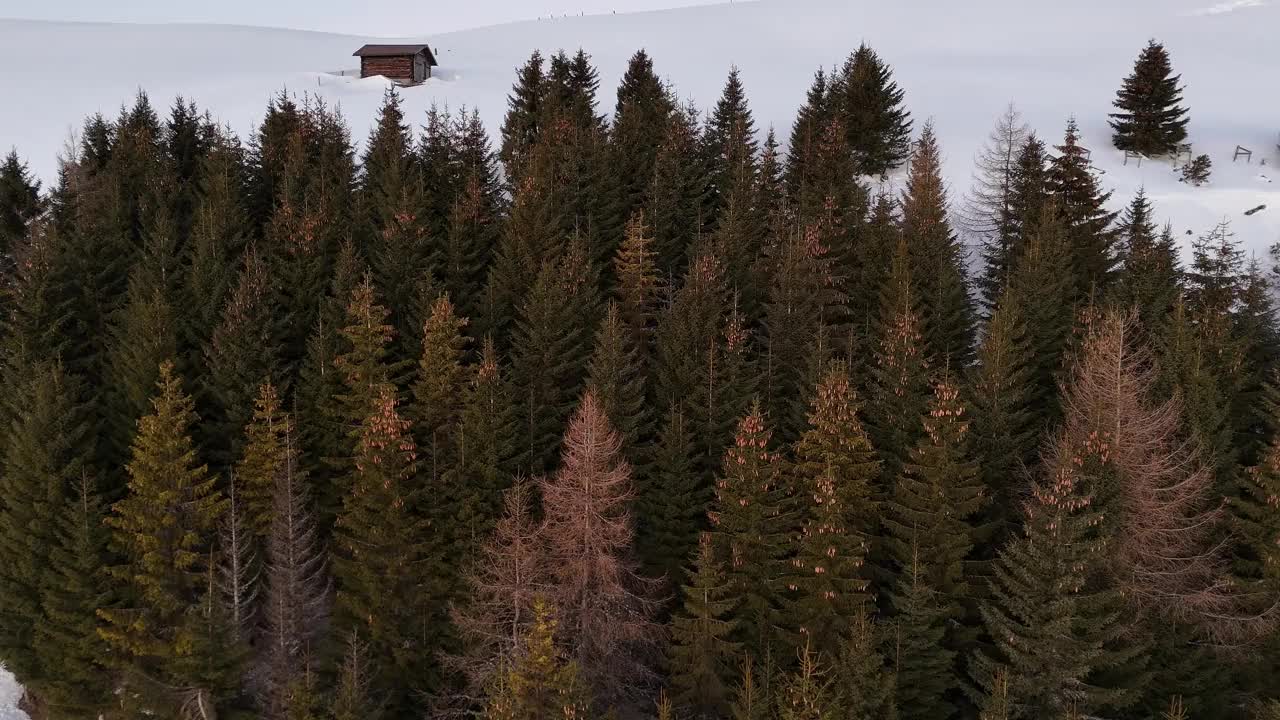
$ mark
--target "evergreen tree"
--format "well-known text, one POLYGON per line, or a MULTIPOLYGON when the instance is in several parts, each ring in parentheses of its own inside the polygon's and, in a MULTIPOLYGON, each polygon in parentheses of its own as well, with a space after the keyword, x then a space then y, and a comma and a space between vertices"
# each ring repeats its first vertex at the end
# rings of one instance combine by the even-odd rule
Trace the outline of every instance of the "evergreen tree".
POLYGON ((564 655, 556 643, 558 623, 553 610, 545 601, 538 600, 534 608, 534 621, 522 642, 522 651, 517 660, 499 677, 490 690, 483 716, 487 720, 574 720, 586 715, 589 700, 577 663, 564 655))
POLYGON ((640 457, 640 438, 648 436, 649 422, 646 400, 645 368, 641 364, 641 349, 635 345, 636 338, 624 322, 619 305, 611 301, 595 337, 595 347, 587 366, 588 384, 599 401, 606 416, 619 433, 625 454, 634 464, 640 457))
POLYGON ((484 284, 487 271, 499 240, 505 205, 498 168, 485 131, 477 113, 464 116, 460 114, 455 133, 456 155, 454 162, 459 178, 459 190, 449 211, 440 273, 443 286, 457 305, 461 315, 470 318, 481 317, 484 284))
POLYGON ((738 68, 734 67, 730 72, 719 99, 710 116, 702 140, 702 150, 709 173, 709 186, 712 202, 712 219, 720 218, 732 198, 747 197, 754 187, 758 150, 755 125, 738 68))
MULTIPOLYGON (((99 610, 105 624, 98 630, 125 671, 128 693, 153 693, 157 687, 187 688, 200 682, 200 668, 217 657, 204 641, 200 609, 212 602, 208 576, 212 571, 210 556, 216 530, 228 505, 216 488, 216 479, 198 462, 190 433, 196 419, 191 398, 184 393, 171 363, 162 364, 152 414, 142 417, 128 468, 129 493, 115 504, 107 522, 112 531, 112 546, 123 562, 109 569, 124 596, 121 605, 99 610)), ((173 702, 175 698, 154 697, 144 702, 173 702)))
POLYGON ((897 717, 894 704, 895 682, 894 675, 887 670, 880 648, 883 631, 874 624, 868 608, 863 605, 849 620, 849 632, 839 640, 839 648, 835 654, 836 688, 843 703, 846 716, 854 720, 874 720, 897 717))
POLYGON ((400 417, 393 388, 381 382, 369 414, 360 427, 356 455, 342 509, 335 530, 334 576, 337 582, 336 607, 337 628, 344 633, 364 631, 378 666, 374 673, 373 690, 387 695, 390 709, 411 707, 413 690, 428 687, 428 663, 434 640, 423 607, 425 525, 411 510, 417 505, 416 451, 407 422, 400 417))
POLYGON ((777 636, 784 569, 789 518, 783 515, 784 478, 781 457, 769 448, 770 434, 757 404, 741 421, 733 444, 725 453, 723 474, 716 480, 716 497, 711 514, 718 554, 724 563, 735 609, 730 616, 737 626, 732 638, 754 657, 762 657, 777 636))
POLYGON ((988 299, 993 299, 1005 286, 1025 251, 1026 238, 1043 216, 1043 209, 1050 199, 1047 150, 1044 144, 1032 131, 1018 150, 1015 165, 1011 173, 1008 215, 1003 241, 999 246, 987 249, 983 254, 984 270, 978 282, 988 299))
POLYGON ((882 176, 901 165, 908 158, 911 129, 910 113, 904 107, 903 92, 892 78, 892 70, 865 42, 844 64, 830 91, 835 110, 840 118, 861 174, 882 176))
MULTIPOLYGON (((938 611, 954 618, 961 614, 959 604, 972 595, 964 565, 974 545, 973 517, 985 503, 984 490, 978 479, 978 467, 970 455, 969 423, 956 385, 945 376, 934 385, 934 394, 922 419, 924 433, 898 478, 885 514, 886 547, 901 572, 920 575, 919 582, 928 587, 938 611)), ((946 644, 953 649, 960 643, 954 631, 946 644)))
POLYGON ((26 234, 29 226, 42 212, 44 205, 40 192, 41 182, 32 176, 26 163, 20 160, 15 149, 9 151, 0 167, 0 255, 5 258, 0 267, 5 278, 11 273, 10 255, 26 234))
POLYGON ((507 382, 503 378, 492 340, 486 339, 478 362, 463 392, 464 404, 458 432, 458 457, 448 483, 460 496, 456 508, 458 526, 462 531, 461 540, 472 545, 488 534, 500 515, 500 496, 509 485, 516 466, 518 429, 516 409, 507 382))
POLYGON ((920 550, 914 548, 890 597, 896 612, 896 652, 895 663, 896 689, 895 704, 901 715, 910 718, 949 718, 955 711, 955 705, 946 697, 958 684, 954 666, 955 652, 947 647, 946 637, 950 600, 943 597, 930 583, 920 550))
POLYGON ((1140 322, 1147 333, 1156 335, 1172 310, 1181 282, 1181 270, 1178 257, 1178 249, 1169 226, 1157 235, 1152 216, 1154 210, 1144 191, 1140 189, 1121 219, 1119 229, 1122 245, 1123 263, 1115 298, 1121 306, 1136 308, 1140 322))
POLYGON ((795 445, 793 475, 798 485, 794 490, 799 508, 800 532, 794 557, 791 583, 797 588, 786 614, 789 626, 798 629, 808 646, 832 651, 847 637, 851 623, 866 600, 868 574, 863 566, 877 528, 879 464, 857 414, 857 400, 845 368, 837 365, 828 370, 813 395, 808 428, 795 445))
POLYGON ((661 277, 674 284, 674 279, 681 277, 693 259, 688 250, 709 228, 709 173, 699 149, 698 113, 695 107, 689 106, 680 109, 671 115, 655 160, 654 170, 645 195, 645 216, 652 228, 654 260, 661 277))
POLYGON ((868 418, 873 445, 880 454, 885 478, 894 478, 899 473, 920 433, 918 418, 923 415, 927 403, 928 383, 928 362, 923 354, 924 346, 916 304, 906 242, 900 239, 893 261, 891 276, 882 288, 874 365, 870 372, 868 418))
MULTIPOLYGON (((79 487, 91 473, 93 441, 84 408, 77 405, 77 384, 58 363, 36 362, 24 366, 24 378, 7 384, 16 410, 5 428, 3 440, 3 472, 0 476, 0 552, 6 561, 0 564, 0 651, 8 668, 37 692, 47 684, 59 684, 60 668, 44 661, 57 659, 58 646, 48 646, 35 633, 45 622, 68 623, 72 618, 48 618, 41 602, 46 593, 59 594, 63 589, 53 583, 59 579, 50 567, 56 555, 63 571, 74 558, 65 556, 75 549, 65 544, 76 540, 76 536, 60 537, 75 514, 79 487)), ((75 643, 62 649, 69 651, 68 663, 74 662, 75 643)), ((78 582, 92 588, 92 576, 78 582)), ((49 625, 48 631, 60 631, 59 625, 49 625)), ((64 628, 69 633, 74 632, 75 625, 64 628)), ((91 644, 92 638, 84 638, 83 644, 91 644)), ((92 613, 96 607, 80 608, 92 613)))
POLYGON ((711 496, 710 488, 703 480, 696 464, 694 439, 685 413, 678 401, 672 401, 654 443, 645 473, 641 476, 636 499, 637 551, 647 576, 663 579, 668 587, 673 587, 682 576, 683 569, 694 549, 699 531, 705 525, 706 508, 711 496))
POLYGON ((1173 75, 1169 55, 1163 45, 1152 39, 1139 55, 1132 73, 1126 78, 1113 103, 1118 112, 1110 114, 1110 125, 1114 131, 1113 142, 1117 149, 1134 151, 1149 156, 1170 155, 1187 136, 1187 109, 1181 106, 1183 89, 1179 84, 1180 76, 1173 75))
MULTIPOLYGON (((835 101, 830 92, 830 81, 824 69, 819 68, 807 92, 805 101, 799 109, 791 130, 788 145, 789 149, 784 179, 787 197, 793 204, 797 204, 803 189, 809 183, 816 166, 815 159, 824 136, 832 125, 835 101)), ((847 139, 843 145, 848 148, 847 139)))
POLYGON ((457 434, 464 410, 466 381, 469 371, 463 364, 468 340, 463 333, 468 323, 467 318, 458 316, 449 296, 440 296, 432 303, 430 314, 422 328, 422 354, 418 362, 417 375, 411 390, 413 399, 406 411, 406 416, 414 423, 413 430, 420 452, 425 481, 438 502, 442 502, 449 494, 442 481, 447 470, 457 462, 457 434))
POLYGON ((229 468, 241 455, 243 443, 240 433, 250 419, 254 393, 263 384, 282 380, 279 364, 282 332, 274 315, 278 300, 268 270, 258 252, 252 246, 245 255, 243 270, 222 311, 220 319, 204 349, 204 365, 207 370, 201 377, 208 418, 203 428, 204 450, 218 468, 229 468))
POLYGON ((108 537, 103 521, 106 510, 91 478, 84 473, 70 490, 55 532, 55 543, 50 549, 42 599, 43 617, 36 625, 34 647, 43 667, 53 671, 47 677, 26 684, 56 713, 74 716, 102 707, 111 690, 108 674, 102 670, 107 650, 98 632, 96 611, 112 603, 114 594, 104 574, 108 537))
POLYGON ((1063 144, 1055 147, 1058 153, 1051 161, 1048 176, 1048 187, 1054 199, 1065 232, 1069 259, 1069 270, 1074 282, 1073 298, 1081 305, 1087 298, 1104 295, 1110 288, 1118 261, 1116 247, 1119 237, 1112 225, 1118 214, 1105 208, 1112 193, 1102 191, 1097 178, 1091 171, 1090 161, 1079 141, 1079 131, 1074 118, 1069 120, 1063 144))
POLYGON ((716 558, 710 535, 704 533, 693 568, 689 571, 689 584, 682 587, 683 605, 672 621, 671 673, 675 705, 697 718, 720 718, 726 715, 730 694, 729 689, 735 673, 733 660, 741 646, 730 640, 736 625, 730 617, 735 605, 728 582, 716 558))
POLYGON ((513 401, 519 411, 521 434, 519 467, 527 472, 538 473, 551 469, 565 425, 581 391, 589 329, 596 321, 593 269, 579 252, 570 251, 557 261, 544 263, 520 310, 512 358, 512 385, 519 390, 513 401))
POLYGON ((629 217, 643 202, 646 190, 653 177, 659 150, 663 142, 666 129, 677 109, 672 92, 659 78, 654 69, 652 58, 642 48, 631 57, 618 87, 610 137, 614 168, 619 180, 620 201, 619 211, 629 217))
POLYGON ((991 557, 995 548, 1001 546, 1016 521, 1017 500, 1023 487, 1022 479, 1033 464, 1040 430, 1034 423, 1035 409, 1031 404, 1034 390, 1031 373, 1035 361, 1019 295, 1006 290, 995 307, 977 355, 978 364, 971 369, 968 393, 973 410, 972 433, 972 451, 987 501, 979 517, 979 533, 984 549, 981 555, 991 557))
POLYGON ((971 362, 974 331, 974 312, 969 294, 965 270, 966 260, 964 248, 948 223, 949 208, 941 174, 941 158, 932 124, 927 122, 912 154, 907 186, 902 199, 901 232, 909 250, 913 278, 919 297, 926 356, 939 364, 966 366, 971 362))
POLYGON ((502 231, 496 253, 489 268, 484 293, 484 309, 480 331, 506 343, 509 326, 513 324, 521 303, 525 301, 537 277, 537 269, 556 260, 564 251, 565 242, 560 230, 562 210, 555 203, 548 168, 542 163, 530 170, 515 189, 510 212, 502 231))
POLYGON ((331 714, 334 720, 377 720, 383 716, 384 710, 383 704, 376 699, 375 679, 376 671, 369 657, 370 649, 368 643, 361 640, 357 631, 353 629, 347 635, 346 645, 331 703, 331 714))

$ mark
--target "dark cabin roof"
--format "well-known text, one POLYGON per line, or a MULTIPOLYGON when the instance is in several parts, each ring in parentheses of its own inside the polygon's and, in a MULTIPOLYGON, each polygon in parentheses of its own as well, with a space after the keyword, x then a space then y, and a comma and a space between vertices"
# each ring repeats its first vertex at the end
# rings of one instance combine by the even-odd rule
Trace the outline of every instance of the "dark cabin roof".
POLYGON ((430 65, 434 66, 438 65, 429 45, 425 44, 366 44, 356 51, 352 56, 365 57, 385 57, 412 56, 424 53, 430 65))

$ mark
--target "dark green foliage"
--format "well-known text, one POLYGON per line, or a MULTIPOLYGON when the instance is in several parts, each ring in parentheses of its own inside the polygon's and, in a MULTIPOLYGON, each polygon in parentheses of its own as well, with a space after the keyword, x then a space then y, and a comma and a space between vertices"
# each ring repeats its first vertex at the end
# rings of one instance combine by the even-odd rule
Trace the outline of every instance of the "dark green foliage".
POLYGON ((0 256, 5 257, 0 267, 6 277, 11 271, 9 255, 27 232, 28 225, 40 215, 44 205, 40 192, 40 181, 32 176, 26 164, 19 159, 16 150, 10 150, 0 168, 0 256))
POLYGON ((524 164, 531 149, 537 141, 544 117, 542 105, 545 81, 543 56, 536 49, 528 60, 518 71, 518 79, 508 99, 508 108, 501 130, 501 144, 500 157, 506 168, 508 178, 517 183, 523 176, 524 164))
POLYGON ((647 437, 650 423, 646 401, 646 376, 640 353, 642 349, 636 346, 636 337, 625 324, 618 304, 611 301, 595 335, 594 349, 587 365, 588 385, 593 391, 610 423, 619 434, 624 454, 634 465, 639 458, 641 437, 647 437))
POLYGON ((1097 178, 1092 173, 1089 159, 1079 142, 1079 131, 1074 119, 1068 122, 1064 143, 1055 147, 1058 155, 1051 160, 1048 176, 1048 187, 1054 199, 1066 237, 1069 261, 1068 267, 1074 282, 1073 297, 1077 303, 1083 303, 1087 298, 1104 295, 1109 290, 1115 275, 1118 235, 1112 225, 1118 214, 1105 208, 1112 192, 1104 192, 1097 178))
POLYGON ((1049 197, 1046 150, 1043 142, 1031 132, 1019 150, 1011 173, 1007 208, 1001 233, 994 244, 983 248, 982 253, 984 269, 977 283, 988 303, 993 302, 1003 291, 1024 253, 1027 237, 1039 221, 1049 197))
POLYGON ((779 613, 790 520, 783 513, 783 503, 786 492, 782 459, 770 447, 770 434, 758 406, 740 421, 734 442, 725 455, 723 472, 716 480, 715 501, 711 515, 718 558, 724 563, 730 588, 729 597, 737 604, 730 617, 735 623, 734 639, 754 657, 761 657, 778 636, 779 613))
MULTIPOLYGON (((714 224, 736 197, 741 205, 743 198, 750 197, 756 178, 758 149, 755 125, 738 69, 734 67, 730 72, 720 97, 709 117, 702 140, 702 150, 709 173, 709 191, 711 195, 711 217, 714 224)), ((746 208, 740 207, 738 212, 744 212, 746 208)))
POLYGON ((537 474, 552 469, 567 420, 581 392, 591 329, 597 318, 594 271, 576 248, 568 251, 557 261, 544 262, 525 301, 521 305, 513 342, 512 363, 513 404, 518 410, 520 433, 519 468, 526 473, 537 474))
MULTIPOLYGON (((964 565, 974 545, 975 531, 972 517, 985 505, 985 491, 978 478, 978 467, 970 455, 969 425, 964 404, 960 402, 958 387, 945 377, 934 386, 934 394, 922 419, 924 434, 910 456, 895 484, 885 517, 886 548, 903 576, 919 575, 906 586, 919 584, 928 588, 930 607, 954 621, 961 613, 960 604, 973 595, 964 565)), ((946 646, 954 650, 963 642, 961 630, 953 626, 948 634, 946 646)))
POLYGON ((1179 86, 1180 76, 1173 75, 1169 56, 1164 46, 1152 39, 1141 52, 1130 75, 1125 80, 1114 102, 1118 112, 1110 114, 1110 124, 1114 131, 1113 142, 1116 148, 1138 152, 1150 156, 1171 154, 1187 135, 1187 109, 1181 106, 1183 88, 1179 86))
POLYGON ((786 626, 795 630, 796 639, 814 650, 832 652, 849 636, 852 624, 867 601, 868 573, 864 567, 878 520, 879 464, 858 416, 858 403, 845 367, 834 364, 815 389, 808 420, 809 426, 795 446, 793 468, 795 502, 800 530, 791 564, 788 582, 794 588, 786 610, 786 626))
POLYGON ((903 102, 904 93, 893 79, 891 69, 874 50, 864 43, 846 61, 830 90, 834 111, 840 119, 861 174, 882 176, 903 164, 908 157, 912 122, 903 102))
POLYGON ((835 682, 847 717, 853 720, 876 720, 896 717, 894 701, 896 679, 886 666, 881 647, 885 629, 875 625, 867 607, 862 607, 849 620, 849 630, 844 637, 838 639, 839 647, 834 656, 835 682))
POLYGON ((655 159, 654 170, 645 194, 645 215, 652 228, 656 266, 664 279, 674 284, 674 279, 681 277, 693 258, 689 256, 690 248, 701 235, 709 230, 709 172, 699 151, 698 112, 691 105, 674 111, 666 124, 664 136, 655 159))
POLYGON ((452 205, 448 210, 440 273, 443 286, 457 304, 461 315, 470 318, 480 317, 484 284, 488 267, 500 237, 505 201, 502 194, 496 158, 491 149, 488 137, 477 113, 467 114, 460 113, 454 127, 452 169, 457 177, 457 186, 452 205))
MULTIPOLYGON (((16 408, 22 408, 4 428, 3 472, 0 476, 0 553, 11 560, 0 565, 0 654, 9 668, 39 690, 50 684, 65 689, 58 665, 62 652, 67 654, 68 669, 83 677, 91 671, 84 653, 95 646, 92 617, 76 616, 75 611, 93 613, 97 582, 89 575, 76 586, 60 587, 61 573, 70 571, 79 538, 71 533, 81 497, 78 488, 91 482, 93 442, 83 407, 77 406, 77 385, 61 366, 47 362, 25 364, 21 381, 10 381, 7 389, 16 408), (64 594, 67 602, 89 603, 87 607, 61 607, 61 617, 52 616, 43 599, 64 594), (75 637, 87 624, 91 631, 89 636, 75 637)), ((103 548, 87 548, 100 557, 103 548)))
POLYGON ((978 364, 971 369, 968 394, 972 412, 972 451, 987 500, 979 521, 984 556, 991 557, 995 549, 1002 544, 1018 520, 1017 506, 1029 469, 1033 466, 1039 430, 1034 424, 1035 409, 1031 404, 1034 390, 1031 373, 1035 360, 1031 347, 1030 334, 1023 315, 1020 296, 1006 290, 1001 297, 987 325, 984 338, 977 354, 978 364))
POLYGON ((725 716, 730 696, 730 687, 736 673, 735 660, 741 646, 730 639, 735 629, 735 622, 731 617, 736 602, 722 568, 716 559, 710 535, 704 535, 687 584, 682 587, 683 605, 672 620, 672 645, 670 661, 674 704, 696 718, 717 718, 725 716))
POLYGON ((948 222, 948 201, 941 175, 941 158, 932 124, 927 123, 914 149, 906 188, 902 200, 901 234, 909 249, 911 271, 923 323, 924 353, 937 365, 963 367, 971 362, 974 331, 974 311, 965 272, 966 258, 963 246, 948 222))
POLYGON ((890 598, 895 611, 896 651, 894 664, 896 679, 895 705, 902 716, 908 718, 949 718, 956 710, 946 695, 958 685, 954 664, 955 652, 947 647, 946 638, 951 601, 930 584, 925 563, 934 564, 918 549, 913 548, 890 598))
POLYGON ((610 136, 612 163, 618 178, 619 212, 628 217, 643 203, 649 185, 653 178, 659 150, 677 108, 672 92, 656 75, 651 57, 642 48, 632 56, 619 85, 610 136))
POLYGON ((376 394, 358 430, 357 453, 347 481, 348 490, 336 526, 333 571, 337 586, 335 620, 338 631, 349 633, 359 632, 367 636, 376 667, 371 684, 378 695, 388 695, 391 707, 411 708, 413 691, 428 688, 430 679, 425 672, 436 638, 434 629, 425 625, 428 615, 422 591, 424 586, 426 525, 412 510, 418 503, 415 450, 409 426, 397 410, 394 389, 384 382, 376 385, 376 394))
POLYGON ((499 517, 502 493, 510 484, 516 465, 519 431, 518 418, 511 391, 502 374, 492 340, 485 339, 478 364, 474 367, 463 394, 464 405, 458 430, 459 461, 455 465, 447 481, 460 498, 456 509, 458 526, 462 531, 461 539, 472 545, 487 535, 499 517))
POLYGON ((1201 154, 1190 160, 1181 167, 1179 181, 1198 187, 1206 184, 1209 180, 1213 162, 1207 154, 1201 154))
POLYGON ((1119 226, 1123 264, 1116 291, 1116 301, 1123 307, 1136 308, 1140 322, 1147 333, 1156 334, 1170 312, 1179 293, 1182 275, 1178 257, 1178 248, 1168 225, 1158 236, 1153 220, 1154 208, 1141 189, 1124 213, 1119 226))
POLYGON ((921 432, 918 419, 924 414, 929 391, 928 360, 923 356, 924 347, 906 243, 900 240, 893 261, 891 275, 882 288, 873 367, 869 371, 868 408, 868 422, 873 444, 882 459, 885 478, 896 478, 921 432))
POLYGON ((711 490, 699 472, 695 458, 695 446, 687 418, 678 401, 673 400, 657 434, 645 472, 639 479, 636 499, 637 551, 648 576, 664 579, 669 587, 678 583, 697 540, 698 531, 705 525, 711 490))

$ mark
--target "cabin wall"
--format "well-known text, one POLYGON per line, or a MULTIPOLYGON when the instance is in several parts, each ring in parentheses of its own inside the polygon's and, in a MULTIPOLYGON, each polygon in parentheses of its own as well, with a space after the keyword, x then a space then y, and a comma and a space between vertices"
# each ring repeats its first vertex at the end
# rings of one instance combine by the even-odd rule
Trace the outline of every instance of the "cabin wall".
POLYGON ((414 82, 414 62, 412 56, 403 56, 379 57, 361 57, 361 77, 369 77, 377 75, 381 75, 393 80, 404 82, 414 82))

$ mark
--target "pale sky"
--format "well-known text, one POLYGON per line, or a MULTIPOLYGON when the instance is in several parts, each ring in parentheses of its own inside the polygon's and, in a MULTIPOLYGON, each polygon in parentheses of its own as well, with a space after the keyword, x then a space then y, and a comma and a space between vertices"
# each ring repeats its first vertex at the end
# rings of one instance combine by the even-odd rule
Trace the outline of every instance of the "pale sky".
POLYGON ((172 22, 204 22, 283 27, 355 34, 416 36, 555 15, 603 14, 649 10, 730 1, 724 0, 364 0, 94 0, 0 0, 0 17, 51 20, 165 23, 172 22))

